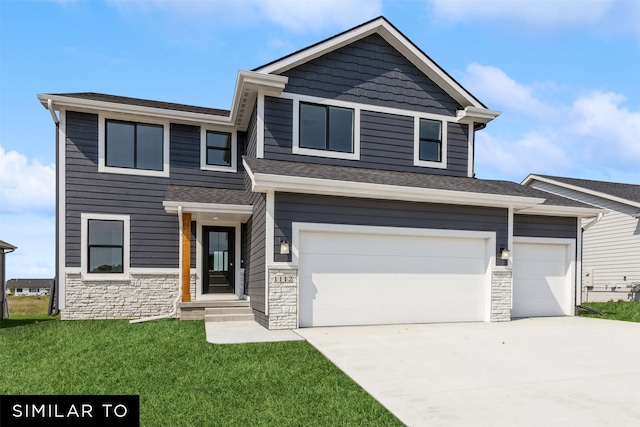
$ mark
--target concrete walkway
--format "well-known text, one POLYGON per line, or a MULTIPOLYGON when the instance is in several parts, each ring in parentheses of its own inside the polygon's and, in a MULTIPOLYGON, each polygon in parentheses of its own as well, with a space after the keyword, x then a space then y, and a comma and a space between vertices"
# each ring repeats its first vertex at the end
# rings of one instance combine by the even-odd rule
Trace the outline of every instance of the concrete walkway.
POLYGON ((525 319, 504 323, 476 323, 346 327, 302 329, 298 332, 406 424, 412 426, 640 426, 640 324, 574 317, 525 319))
POLYGON ((263 327, 254 321, 236 321, 234 322, 205 322, 206 338, 208 342, 215 344, 234 344, 245 343, 268 342, 293 341, 305 339, 291 330, 268 330, 263 327))

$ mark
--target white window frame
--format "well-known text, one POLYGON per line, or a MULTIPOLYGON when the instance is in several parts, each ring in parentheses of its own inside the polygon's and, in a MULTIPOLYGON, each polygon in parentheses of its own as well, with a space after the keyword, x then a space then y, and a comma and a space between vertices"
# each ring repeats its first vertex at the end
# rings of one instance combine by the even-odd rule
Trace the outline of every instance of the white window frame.
POLYGON ((447 130, 449 121, 431 116, 418 115, 420 116, 414 116, 414 166, 442 169, 447 169, 447 150, 448 134, 447 130), (442 126, 441 157, 441 162, 420 160, 420 123, 421 119, 436 121, 440 121, 442 126))
POLYGON ((237 131, 235 130, 207 127, 201 127, 200 136, 200 169, 203 170, 223 172, 237 172, 237 131), (226 133, 231 134, 231 165, 229 166, 211 165, 207 164, 207 140, 206 136, 209 131, 213 132, 226 133))
POLYGON ((83 280, 128 280, 130 272, 130 215, 87 213, 81 213, 81 274, 83 280), (88 224, 89 220, 102 220, 123 221, 123 273, 88 273, 88 224))
POLYGON ((361 109, 358 104, 335 100, 330 100, 321 98, 302 95, 283 94, 282 98, 292 99, 293 103, 292 126, 292 152, 295 154, 318 157, 353 160, 360 160, 360 113, 361 109), (345 108, 353 110, 354 116, 353 149, 352 153, 315 149, 300 147, 299 135, 300 131, 300 102, 307 103, 345 108))
POLYGON ((170 171, 170 125, 169 121, 151 117, 147 117, 119 114, 106 114, 100 113, 98 119, 98 171, 105 173, 112 173, 144 176, 169 177, 170 171), (106 120, 117 120, 126 121, 143 124, 163 125, 163 169, 157 171, 132 168, 126 168, 110 166, 106 166, 106 120))

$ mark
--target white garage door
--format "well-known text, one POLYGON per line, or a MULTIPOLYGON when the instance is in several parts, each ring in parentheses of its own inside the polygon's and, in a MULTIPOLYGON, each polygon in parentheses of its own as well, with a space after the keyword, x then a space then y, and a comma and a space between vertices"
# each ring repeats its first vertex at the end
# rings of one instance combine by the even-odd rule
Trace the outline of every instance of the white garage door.
MULTIPOLYGON (((403 234, 404 235, 364 232, 332 231, 301 231, 299 235, 299 276, 300 280, 299 319, 300 327, 315 326, 480 321, 484 320, 488 262, 487 249, 494 240, 482 233, 486 237, 449 237, 403 234)), ((362 227, 370 231, 373 227, 362 227)))
POLYGON ((573 240, 563 239, 521 239, 515 238, 513 254, 513 298, 512 317, 531 317, 571 315, 573 311, 573 275, 575 246, 573 240))

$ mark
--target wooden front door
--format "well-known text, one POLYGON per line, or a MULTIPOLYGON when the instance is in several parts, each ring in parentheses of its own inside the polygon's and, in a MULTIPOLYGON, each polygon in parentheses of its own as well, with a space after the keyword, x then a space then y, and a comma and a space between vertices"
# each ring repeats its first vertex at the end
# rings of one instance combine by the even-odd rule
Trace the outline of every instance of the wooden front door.
POLYGON ((234 293, 235 271, 235 229, 230 227, 203 227, 203 287, 202 294, 223 293, 234 293))

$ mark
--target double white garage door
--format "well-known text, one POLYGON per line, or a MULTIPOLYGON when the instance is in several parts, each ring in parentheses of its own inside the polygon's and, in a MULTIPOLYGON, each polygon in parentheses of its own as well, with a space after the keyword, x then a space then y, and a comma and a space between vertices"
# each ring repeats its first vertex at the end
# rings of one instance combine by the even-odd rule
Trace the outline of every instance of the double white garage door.
POLYGON ((320 326, 447 322, 479 321, 488 320, 490 311, 491 261, 495 251, 495 235, 488 232, 420 230, 374 227, 335 227, 338 229, 299 230, 298 242, 299 294, 299 323, 301 327, 320 326))

